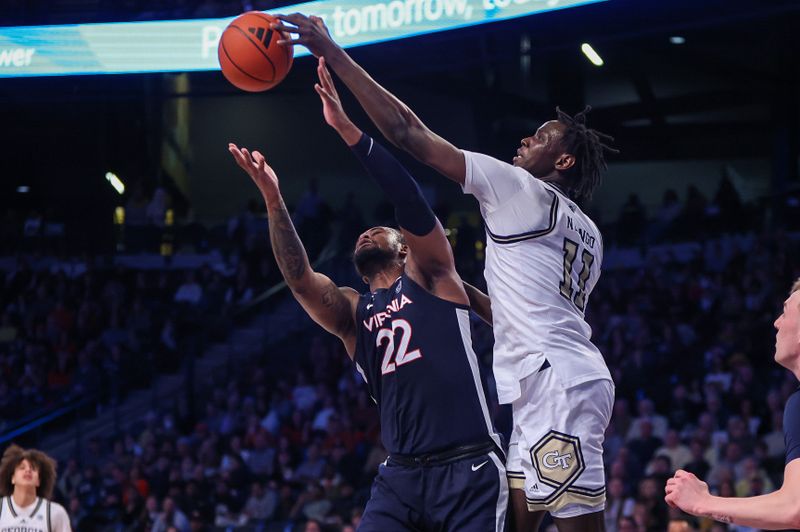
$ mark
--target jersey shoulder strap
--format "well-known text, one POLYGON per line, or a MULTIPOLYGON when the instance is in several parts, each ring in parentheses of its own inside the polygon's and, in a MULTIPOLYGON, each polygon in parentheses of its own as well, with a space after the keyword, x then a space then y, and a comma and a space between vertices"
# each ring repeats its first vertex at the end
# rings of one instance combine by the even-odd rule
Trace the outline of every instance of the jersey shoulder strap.
POLYGON ((48 532, 52 532, 51 510, 51 502, 48 498, 46 505, 46 520, 47 528, 48 532))

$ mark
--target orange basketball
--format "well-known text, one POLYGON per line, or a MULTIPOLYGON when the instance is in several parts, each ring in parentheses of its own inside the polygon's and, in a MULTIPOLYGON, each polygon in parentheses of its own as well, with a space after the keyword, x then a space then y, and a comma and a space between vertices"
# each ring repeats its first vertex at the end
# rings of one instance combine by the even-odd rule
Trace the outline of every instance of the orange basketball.
POLYGON ((238 88, 250 92, 260 92, 274 87, 284 79, 291 67, 293 59, 293 46, 276 44, 278 40, 291 38, 284 33, 270 28, 270 24, 280 22, 276 17, 257 11, 249 11, 235 18, 223 32, 218 47, 218 56, 223 75, 231 83, 238 88))

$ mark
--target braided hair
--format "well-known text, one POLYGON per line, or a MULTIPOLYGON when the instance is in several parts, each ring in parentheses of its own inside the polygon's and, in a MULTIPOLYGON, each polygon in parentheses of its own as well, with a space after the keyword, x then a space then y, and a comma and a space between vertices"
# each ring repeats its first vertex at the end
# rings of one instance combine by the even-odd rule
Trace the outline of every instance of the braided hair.
POLYGON ((607 168, 604 151, 616 154, 620 152, 606 143, 613 142, 613 137, 586 126, 586 115, 592 108, 587 105, 583 111, 571 116, 556 107, 559 122, 566 127, 562 139, 565 149, 575 157, 575 164, 565 172, 570 182, 571 193, 576 201, 585 201, 591 199, 594 192, 601 182, 602 174, 607 168))

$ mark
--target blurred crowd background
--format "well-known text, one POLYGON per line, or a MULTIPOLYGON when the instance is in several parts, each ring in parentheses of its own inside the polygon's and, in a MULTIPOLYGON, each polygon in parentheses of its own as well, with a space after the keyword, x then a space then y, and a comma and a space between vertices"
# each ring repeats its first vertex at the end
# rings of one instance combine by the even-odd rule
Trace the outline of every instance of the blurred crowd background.
MULTIPOLYGON (((238 93, 216 72, 6 79, 0 82, 0 352, 0 443, 40 447, 60 460, 56 499, 67 508, 75 531, 355 531, 379 463, 385 459, 376 407, 339 341, 313 324, 285 288, 269 245, 269 224, 260 198, 224 148, 230 140, 263 151, 278 172, 295 224, 315 267, 342 284, 365 290, 350 261, 356 236, 371 225, 394 225, 393 210, 320 118, 312 60, 299 58, 283 84, 263 96, 238 93), (127 187, 119 195, 102 178, 112 169, 127 187)), ((353 49, 352 53, 374 76, 401 95, 438 132, 460 146, 510 160, 521 138, 552 117, 556 104, 572 113, 591 102, 590 125, 616 136, 619 150, 594 201, 584 206, 602 230, 605 251, 602 275, 588 303, 587 320, 616 382, 616 403, 605 441, 607 490, 606 527, 611 532, 748 531, 675 513, 663 501, 663 485, 678 467, 694 472, 722 496, 753 496, 777 489, 783 481, 783 405, 798 383, 774 362, 774 321, 793 281, 800 276, 800 88, 797 47, 798 3, 752 1, 643 3, 614 0, 510 21, 353 49), (588 63, 578 50, 583 39, 592 39, 608 61, 601 70, 588 63)), ((267 0, 5 0, 0 7, 0 26, 226 17, 253 9, 289 8, 290 2, 267 0)), ((475 202, 403 155, 448 233, 461 277, 483 289, 485 234, 475 202)), ((492 375, 492 329, 473 316, 473 339, 495 423, 507 436, 511 411, 497 404, 492 375)), ((344 103, 358 124, 375 133, 344 89, 344 103)))
MULTIPOLYGON (((742 232, 741 220, 765 215, 757 206, 744 203, 724 179, 715 198, 704 198, 689 189, 684 199, 671 190, 656 213, 645 212, 633 196, 618 217, 605 227, 608 266, 590 300, 588 320, 617 385, 616 405, 605 443, 608 484, 607 526, 609 530, 665 530, 672 515, 663 501, 663 484, 678 467, 706 478, 714 492, 726 496, 754 496, 779 487, 783 468, 782 408, 798 383, 773 362, 773 322, 792 279, 800 277, 800 240, 794 232, 742 232)), ((267 320, 294 323, 253 358, 199 382, 193 400, 182 393, 168 401, 154 400, 145 415, 114 434, 86 437, 79 453, 62 462, 56 497, 68 507, 75 530, 193 530, 246 527, 263 530, 349 530, 356 527, 378 464, 385 459, 376 408, 338 340, 315 327, 285 291, 266 304, 267 320)), ((227 246, 214 251, 220 262, 183 270, 104 264, 99 257, 54 258, 36 248, 47 241, 18 223, 15 230, 31 253, 19 253, 4 279, 0 300, 0 411, 5 422, 76 398, 92 396, 81 410, 100 412, 124 401, 130 391, 147 387, 160 374, 179 374, 213 342, 222 341, 250 315, 238 312, 281 279, 269 247, 268 224, 261 206, 253 205, 224 224, 227 246)), ((293 216, 314 258, 328 246, 335 251, 319 267, 345 284, 364 290, 348 261, 355 236, 373 214, 353 210, 329 224, 332 208, 310 190, 293 208, 293 216)), ((464 219, 451 217, 450 233, 459 270, 471 282, 482 286, 484 232, 464 219)), ((487 388, 491 393, 491 328, 474 318, 472 333, 487 388)), ((497 425, 507 433, 510 413, 494 404, 497 425)))

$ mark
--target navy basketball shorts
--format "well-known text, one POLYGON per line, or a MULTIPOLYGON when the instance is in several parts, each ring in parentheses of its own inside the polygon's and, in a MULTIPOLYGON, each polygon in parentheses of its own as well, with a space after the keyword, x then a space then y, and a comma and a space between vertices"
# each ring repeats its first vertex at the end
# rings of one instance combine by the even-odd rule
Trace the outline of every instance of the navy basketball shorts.
POLYGON ((506 510, 508 503, 508 488, 506 472, 503 461, 495 452, 490 452, 439 465, 401 465, 390 457, 381 465, 372 487, 371 495, 358 528, 359 532, 399 532, 404 531, 447 532, 451 531, 476 532, 505 531, 506 510))

